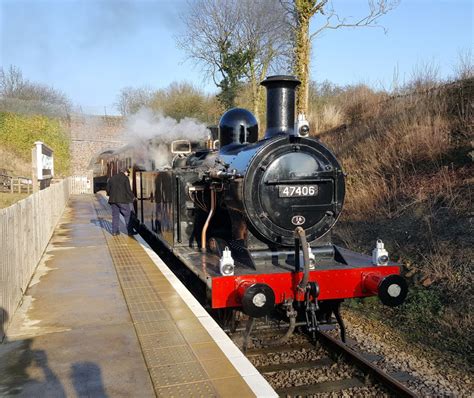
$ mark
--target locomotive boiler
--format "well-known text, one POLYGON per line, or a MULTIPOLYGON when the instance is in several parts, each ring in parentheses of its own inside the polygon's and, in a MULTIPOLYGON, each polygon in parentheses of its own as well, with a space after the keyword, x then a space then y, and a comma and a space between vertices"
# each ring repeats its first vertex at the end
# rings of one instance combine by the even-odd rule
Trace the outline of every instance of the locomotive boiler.
POLYGON ((261 82, 267 91, 267 126, 263 139, 258 140, 258 125, 254 116, 247 110, 236 108, 227 111, 220 120, 218 133, 219 149, 215 149, 212 138, 207 148, 193 150, 186 142, 174 143, 172 167, 150 171, 134 169, 134 189, 137 194, 136 227, 148 239, 157 239, 200 279, 206 288, 210 307, 214 309, 240 310, 253 319, 276 313, 289 320, 293 326, 299 316, 310 331, 316 330, 319 324, 330 320, 333 314, 339 323, 343 335, 344 327, 339 311, 341 302, 345 299, 378 295, 384 305, 395 306, 403 302, 407 293, 407 284, 400 274, 400 266, 391 262, 380 241, 373 257, 333 245, 330 232, 342 211, 345 193, 345 175, 335 155, 317 139, 309 136, 308 124, 303 117, 295 115, 295 92, 300 82, 292 76, 272 76, 261 82))

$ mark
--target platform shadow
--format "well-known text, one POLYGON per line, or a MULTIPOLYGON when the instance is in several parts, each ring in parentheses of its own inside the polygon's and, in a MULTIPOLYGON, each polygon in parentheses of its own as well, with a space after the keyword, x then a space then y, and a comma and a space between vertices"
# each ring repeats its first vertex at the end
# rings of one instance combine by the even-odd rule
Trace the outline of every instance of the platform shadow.
MULTIPOLYGON (((22 393, 29 395, 41 397, 52 396, 60 398, 66 397, 65 391, 61 383, 56 375, 49 366, 47 356, 45 351, 32 349, 33 338, 15 341, 8 341, 4 337, 3 342, 0 346, 0 396, 13 396, 22 393)), ((8 312, 1 307, 2 319, 0 326, 0 335, 5 335, 6 323, 8 319, 8 312)))
POLYGON ((85 361, 83 362, 78 362, 72 365, 71 370, 71 378, 77 397, 82 398, 94 397, 97 398, 104 398, 108 397, 104 389, 101 370, 99 366, 92 362, 85 361))
MULTIPOLYGON (((32 348, 34 339, 30 338, 19 340, 8 340, 4 338, 0 348, 0 397, 21 395, 23 396, 64 398, 71 395, 71 391, 66 391, 59 378, 50 367, 46 351, 32 348)), ((85 361, 72 364, 69 375, 62 375, 69 378, 74 388, 76 396, 82 398, 90 397, 105 398, 109 397, 105 391, 100 367, 92 362, 85 361)), ((0 336, 4 336, 6 327, 9 317, 7 311, 0 307, 0 336)))
POLYGON ((4 309, 1 306, 0 308, 0 343, 6 342, 6 326, 9 319, 8 312, 4 309))
MULTIPOLYGON (((97 219, 91 219, 90 222, 94 225, 103 229, 106 231, 111 235, 112 235, 112 222, 108 220, 101 218, 97 219)), ((121 233, 124 234, 132 234, 132 235, 136 234, 136 231, 134 227, 134 223, 133 220, 130 221, 128 226, 124 224, 125 223, 121 220, 119 224, 119 228, 121 233)))
POLYGON ((101 228, 108 232, 110 234, 112 234, 112 223, 109 221, 101 218, 99 219, 91 219, 90 222, 96 226, 101 228))

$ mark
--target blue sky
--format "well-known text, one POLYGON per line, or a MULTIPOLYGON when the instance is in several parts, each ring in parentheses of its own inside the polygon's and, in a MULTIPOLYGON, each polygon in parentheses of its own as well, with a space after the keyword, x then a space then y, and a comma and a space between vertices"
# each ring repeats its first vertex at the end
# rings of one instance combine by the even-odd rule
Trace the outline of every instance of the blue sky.
MULTIPOLYGON (((186 0, 129 0, 0 0, 0 66, 17 65, 28 79, 50 85, 63 91, 86 112, 102 113, 105 106, 111 112, 120 89, 126 86, 137 87, 147 85, 156 88, 166 87, 173 81, 187 80, 209 92, 216 91, 211 82, 205 80, 199 68, 191 61, 186 61, 183 52, 176 48, 174 37, 180 33, 182 28, 180 17, 186 7, 186 0)), ((399 7, 380 19, 380 23, 388 30, 359 28, 328 31, 314 41, 311 68, 311 78, 318 81, 326 80, 342 85, 364 82, 377 87, 390 88, 396 68, 400 80, 409 79, 414 68, 426 64, 438 65, 441 78, 446 78, 453 73, 453 67, 457 62, 459 52, 465 52, 474 45, 472 0, 402 0, 399 7)), ((367 0, 334 0, 334 6, 342 16, 362 15, 367 8, 367 0)), ((316 18, 312 21, 314 29, 321 21, 316 18)))

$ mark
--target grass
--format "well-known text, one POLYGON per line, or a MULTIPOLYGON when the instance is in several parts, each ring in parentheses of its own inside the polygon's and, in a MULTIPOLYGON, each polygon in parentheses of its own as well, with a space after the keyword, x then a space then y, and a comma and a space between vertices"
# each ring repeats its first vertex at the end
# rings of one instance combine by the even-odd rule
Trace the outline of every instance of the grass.
POLYGON ((361 314, 380 319, 401 331, 411 341, 437 346, 458 355, 467 355, 474 344, 474 338, 465 332, 474 328, 474 265, 474 239, 472 235, 472 177, 474 169, 470 154, 472 150, 474 77, 463 73, 464 79, 448 84, 433 81, 433 75, 417 79, 399 91, 402 95, 391 96, 387 93, 378 93, 362 85, 333 91, 332 95, 320 98, 313 105, 311 120, 335 120, 316 124, 320 129, 317 133, 321 140, 335 151, 348 175, 345 209, 335 231, 336 241, 355 250, 370 253, 377 238, 383 239, 392 258, 403 263, 404 273, 410 284, 410 294, 405 304, 396 309, 383 308, 376 300, 365 300, 363 304, 352 303, 353 308, 361 314), (325 117, 325 110, 330 108, 338 118, 325 117))
POLYGON ((21 200, 24 199, 30 195, 31 194, 23 193, 6 193, 0 192, 0 209, 2 209, 8 207, 21 200))

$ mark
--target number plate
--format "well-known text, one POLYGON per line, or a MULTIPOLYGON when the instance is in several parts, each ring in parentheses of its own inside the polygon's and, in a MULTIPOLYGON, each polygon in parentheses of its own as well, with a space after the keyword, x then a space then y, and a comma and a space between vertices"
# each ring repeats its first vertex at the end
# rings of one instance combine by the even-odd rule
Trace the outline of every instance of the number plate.
POLYGON ((317 196, 318 192, 318 185, 281 185, 277 188, 279 188, 279 197, 298 197, 317 196))

